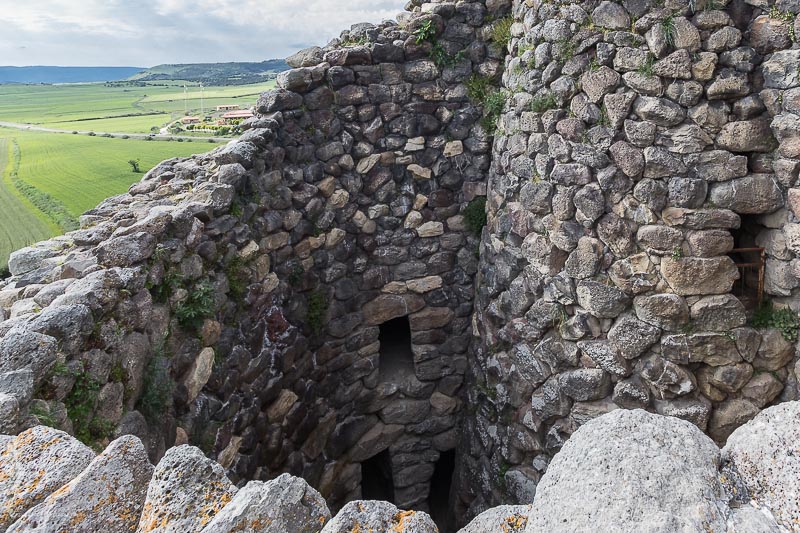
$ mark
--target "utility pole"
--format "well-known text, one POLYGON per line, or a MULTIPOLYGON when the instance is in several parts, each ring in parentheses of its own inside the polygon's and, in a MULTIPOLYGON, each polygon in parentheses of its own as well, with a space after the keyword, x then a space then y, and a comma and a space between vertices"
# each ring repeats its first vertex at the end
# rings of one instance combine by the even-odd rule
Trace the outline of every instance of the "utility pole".
POLYGON ((201 116, 205 117, 204 104, 204 87, 202 82, 200 83, 201 97, 201 116))
POLYGON ((184 89, 184 93, 185 111, 185 115, 188 115, 188 88, 186 84, 185 83, 183 87, 184 89))

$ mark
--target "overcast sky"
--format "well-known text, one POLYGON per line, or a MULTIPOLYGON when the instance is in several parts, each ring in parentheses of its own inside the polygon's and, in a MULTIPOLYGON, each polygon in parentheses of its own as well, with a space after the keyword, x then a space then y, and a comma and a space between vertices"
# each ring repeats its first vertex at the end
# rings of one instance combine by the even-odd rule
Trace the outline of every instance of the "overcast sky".
POLYGON ((406 0, 0 0, 0 65, 128 66, 147 67, 165 63, 256 61, 284 57, 303 47, 324 44, 354 23, 394 19, 403 8, 406 0))

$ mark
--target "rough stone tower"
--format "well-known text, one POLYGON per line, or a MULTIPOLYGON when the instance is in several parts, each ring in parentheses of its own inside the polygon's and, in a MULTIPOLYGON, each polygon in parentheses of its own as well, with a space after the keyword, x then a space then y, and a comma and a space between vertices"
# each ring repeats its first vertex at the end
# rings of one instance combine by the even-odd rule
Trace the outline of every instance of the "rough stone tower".
POLYGON ((800 53, 795 43, 796 2, 700 1, 543 2, 531 0, 514 2, 514 26, 502 83, 508 97, 496 137, 488 189, 489 222, 482 239, 468 398, 462 440, 460 497, 475 511, 500 502, 529 502, 550 457, 582 422, 616 408, 643 408, 689 420, 720 441, 770 403, 798 398, 795 313, 753 312, 762 299, 798 310, 798 170, 796 91, 800 53), (762 327, 779 325, 788 316, 784 330, 762 327))
POLYGON ((790 0, 604 1, 462 0, 411 3, 397 23, 356 25, 325 48, 306 49, 290 58, 276 90, 263 94, 240 139, 208 154, 163 162, 122 196, 111 198, 82 217, 82 229, 17 252, 10 259, 11 278, 0 283, 0 430, 12 433, 45 420, 99 446, 120 433, 140 436, 154 460, 176 443, 195 443, 223 466, 234 483, 292 472, 319 489, 334 510, 362 495, 390 499, 400 507, 431 510, 440 523, 460 522, 495 504, 529 502, 552 456, 581 424, 613 409, 641 408, 690 420, 719 442, 769 404, 798 398, 797 330, 800 288, 800 196, 795 188, 800 168, 800 50, 795 43, 798 3, 790 0), (757 309, 767 299, 776 307, 757 309))

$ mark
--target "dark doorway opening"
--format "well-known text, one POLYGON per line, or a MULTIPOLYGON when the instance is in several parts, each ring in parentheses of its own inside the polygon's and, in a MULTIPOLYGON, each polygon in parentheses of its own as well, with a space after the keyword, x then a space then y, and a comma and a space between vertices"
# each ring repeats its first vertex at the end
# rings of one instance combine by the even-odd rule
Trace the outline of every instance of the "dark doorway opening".
POLYGON ((435 465, 433 476, 431 482, 429 497, 429 506, 431 516, 438 527, 441 533, 451 533, 455 531, 453 522, 453 518, 450 512, 450 496, 453 478, 455 470, 455 449, 450 451, 442 452, 439 459, 435 465))
POLYGON ((398 381, 400 376, 414 373, 414 365, 411 338, 410 320, 406 316, 391 320, 380 325, 380 333, 379 337, 380 347, 380 376, 383 381, 398 381))
POLYGON ((766 258, 765 249, 760 244, 759 236, 761 232, 767 230, 758 220, 759 215, 740 215, 741 219, 740 227, 731 231, 734 241, 734 248, 729 255, 736 264, 740 277, 734 284, 733 294, 739 298, 748 310, 757 309, 763 302, 764 279, 766 258))
POLYGON ((376 500, 387 501, 391 503, 395 502, 394 487, 391 466, 391 462, 388 450, 386 450, 361 463, 361 469, 362 479, 361 483, 362 499, 367 500, 376 500))

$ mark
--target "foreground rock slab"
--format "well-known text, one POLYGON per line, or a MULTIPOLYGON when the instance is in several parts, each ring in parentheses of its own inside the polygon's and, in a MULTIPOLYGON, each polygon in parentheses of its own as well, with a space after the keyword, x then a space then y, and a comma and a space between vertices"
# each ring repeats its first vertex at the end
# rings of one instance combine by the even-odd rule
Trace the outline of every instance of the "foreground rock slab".
POLYGON ((237 493, 231 502, 221 510, 201 533, 281 533, 285 532, 300 533, 317 533, 332 518, 323 497, 302 479, 284 473, 277 478, 268 482, 251 481, 237 493))
POLYGON ((354 501, 349 503, 322 529, 322 533, 345 533, 360 532, 383 533, 438 533, 438 529, 428 514, 414 511, 401 511, 391 503, 379 501, 354 501))
POLYGON ((778 523, 794 533, 800 531, 800 402, 788 402, 767 409, 759 414, 751 421, 733 432, 722 451, 724 459, 734 464, 755 503, 770 509, 778 523))
POLYGON ((70 482, 52 494, 40 504, 30 510, 8 529, 8 533, 21 533, 25 532, 50 533, 66 532, 75 533, 129 533, 136 528, 142 509, 149 481, 153 473, 153 466, 149 463, 146 451, 141 441, 134 436, 124 436, 111 443, 102 454, 95 458, 83 472, 70 482))
POLYGON ((465 527, 461 529, 458 533, 509 533, 525 531, 528 520, 528 516, 532 510, 532 505, 520 505, 514 506, 508 505, 490 509, 482 513, 474 519, 465 527))
POLYGON ((220 465, 209 459, 197 448, 185 444, 168 450, 164 457, 156 467, 153 477, 148 487, 144 508, 136 533, 183 533, 191 531, 200 531, 211 522, 217 513, 231 501, 236 492, 236 487, 229 481, 220 465))
POLYGON ((526 533, 612 531, 616 533, 725 531, 728 511, 727 500, 717 474, 721 455, 716 445, 693 424, 679 419, 659 416, 640 410, 618 410, 586 423, 575 433, 554 458, 539 485, 526 533))
POLYGON ((64 432, 43 426, 38 426, 20 434, 10 442, 0 454, 0 531, 4 532, 26 512, 81 473, 95 457, 94 451, 64 432))

